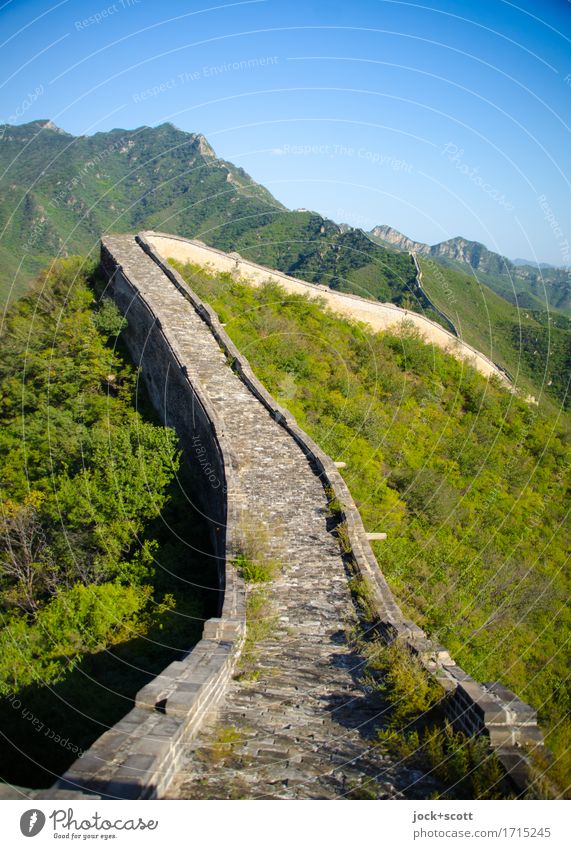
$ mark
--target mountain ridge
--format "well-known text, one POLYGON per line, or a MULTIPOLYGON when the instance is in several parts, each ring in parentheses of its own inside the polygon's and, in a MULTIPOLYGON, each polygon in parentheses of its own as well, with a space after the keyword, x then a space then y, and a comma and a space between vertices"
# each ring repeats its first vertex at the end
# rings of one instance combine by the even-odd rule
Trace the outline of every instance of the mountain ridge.
POLYGON ((119 128, 89 136, 64 135, 46 119, 17 126, 4 125, 0 156, 0 250, 4 278, 15 277, 20 294, 34 274, 54 256, 90 252, 102 233, 166 229, 184 236, 198 238, 224 251, 239 250, 244 256, 284 272, 381 300, 408 303, 421 312, 429 306, 415 285, 414 265, 409 258, 375 244, 359 229, 344 231, 334 222, 312 211, 290 211, 240 167, 219 158, 203 134, 186 132, 169 123, 129 130, 119 128))
POLYGON ((459 236, 431 245, 413 240, 389 225, 378 225, 370 231, 370 235, 382 244, 398 249, 421 254, 465 272, 465 266, 477 273, 479 279, 507 301, 521 308, 530 308, 536 310, 555 310, 571 316, 571 268, 558 267, 545 263, 530 265, 521 260, 513 260, 490 250, 482 243, 459 236))
MULTIPOLYGON (((566 398, 565 370, 571 361, 571 333, 568 317, 552 310, 553 306, 571 309, 571 294, 567 279, 545 285, 551 270, 544 272, 539 282, 524 277, 534 269, 519 270, 519 292, 514 290, 513 277, 477 270, 477 287, 473 287, 475 270, 466 263, 443 255, 430 257, 418 251, 418 258, 441 272, 439 280, 426 266, 421 287, 412 257, 394 244, 403 235, 393 230, 393 243, 383 243, 373 234, 335 222, 307 209, 289 210, 241 168, 218 157, 204 135, 182 131, 170 123, 76 137, 61 131, 46 118, 18 126, 0 125, 0 297, 21 295, 38 272, 58 256, 95 254, 101 235, 112 232, 166 231, 200 241, 226 252, 237 251, 246 259, 310 282, 416 311, 446 326, 443 314, 457 327, 461 338, 522 381, 522 391, 541 398, 545 388, 560 401, 566 398)), ((500 257, 464 239, 464 257, 476 246, 480 257, 500 257)))

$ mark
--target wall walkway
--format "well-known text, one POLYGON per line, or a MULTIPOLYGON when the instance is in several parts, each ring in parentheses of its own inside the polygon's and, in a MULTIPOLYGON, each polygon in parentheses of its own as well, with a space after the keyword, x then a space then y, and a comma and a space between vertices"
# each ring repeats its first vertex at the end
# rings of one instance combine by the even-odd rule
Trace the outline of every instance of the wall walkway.
MULTIPOLYGON (((108 798, 337 798, 375 779, 384 798, 429 798, 437 788, 433 780, 382 755, 371 742, 383 708, 379 695, 369 691, 361 679, 363 660, 346 639, 347 629, 359 627, 348 584, 347 564, 367 582, 378 627, 387 640, 402 640, 442 684, 447 712, 457 727, 489 738, 517 787, 524 788, 528 777, 524 746, 542 743, 534 711, 499 684, 479 684, 456 665, 443 647, 432 643, 420 628, 403 617, 377 564, 356 507, 336 466, 263 388, 208 306, 202 303, 157 251, 158 236, 106 236, 102 246, 102 262, 110 281, 110 292, 130 322, 125 337, 135 363, 139 363, 153 403, 166 423, 176 428, 188 462, 196 460, 197 446, 212 470, 204 480, 202 505, 210 520, 220 568, 221 616, 205 623, 203 639, 183 662, 174 663, 137 695, 136 708, 110 730, 42 797, 53 798, 85 792, 108 798), (284 570, 267 586, 270 628, 257 644, 250 676, 241 675, 240 660, 244 635, 244 588, 232 565, 245 536, 265 527, 284 570), (350 557, 343 556, 333 531, 325 487, 331 488, 343 508, 350 544, 350 557)), ((162 248, 169 254, 176 239, 162 237, 162 248)))

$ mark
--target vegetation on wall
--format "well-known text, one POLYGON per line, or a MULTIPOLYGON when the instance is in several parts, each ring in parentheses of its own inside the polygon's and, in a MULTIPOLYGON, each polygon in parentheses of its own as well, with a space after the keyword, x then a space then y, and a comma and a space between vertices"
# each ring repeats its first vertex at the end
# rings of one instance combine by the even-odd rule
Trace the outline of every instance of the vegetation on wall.
POLYGON ((288 294, 273 283, 257 290, 227 275, 212 276, 195 266, 178 267, 191 285, 217 311, 228 332, 270 392, 295 415, 299 423, 329 455, 348 464, 342 472, 369 531, 387 531, 388 539, 373 545, 380 564, 403 610, 449 649, 458 662, 480 681, 500 680, 537 708, 556 758, 550 772, 565 787, 571 777, 571 694, 569 686, 570 583, 568 557, 570 534, 568 508, 571 462, 568 419, 543 411, 502 389, 494 378, 488 382, 472 368, 422 341, 413 327, 398 333, 373 334, 366 328, 337 317, 305 297, 288 294))

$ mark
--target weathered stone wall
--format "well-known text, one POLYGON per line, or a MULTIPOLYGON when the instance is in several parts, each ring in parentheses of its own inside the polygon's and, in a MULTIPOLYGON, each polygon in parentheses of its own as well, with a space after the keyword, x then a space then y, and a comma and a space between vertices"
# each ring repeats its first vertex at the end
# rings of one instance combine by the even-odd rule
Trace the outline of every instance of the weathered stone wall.
POLYGON ((418 288, 430 306, 446 323, 450 331, 455 337, 459 338, 458 330, 452 321, 432 300, 424 288, 422 282, 423 274, 415 253, 413 252, 409 252, 415 266, 416 280, 418 288))
POLYGON ((241 500, 233 469, 233 454, 208 396, 208 390, 193 373, 193 366, 177 349, 172 332, 177 313, 162 314, 155 297, 153 310, 145 297, 146 287, 144 264, 140 264, 141 274, 127 276, 114 256, 115 245, 119 254, 133 256, 132 267, 137 267, 137 255, 144 251, 164 274, 164 282, 174 286, 206 324, 218 344, 211 356, 226 357, 250 394, 258 400, 301 449, 324 485, 330 486, 341 503, 350 538, 354 568, 367 581, 380 629, 387 641, 400 640, 412 650, 448 693, 445 705, 455 726, 472 734, 486 734, 519 787, 525 786, 527 772, 522 744, 541 742, 534 711, 499 684, 481 685, 456 665, 443 647, 433 643, 424 632, 402 614, 378 566, 356 506, 334 462, 298 426, 294 418, 274 401, 252 372, 249 365, 226 334, 216 315, 197 296, 156 251, 155 240, 142 235, 136 239, 116 236, 105 239, 102 254, 104 266, 110 278, 110 291, 130 322, 125 338, 135 362, 140 364, 151 397, 164 422, 175 427, 189 459, 198 443, 206 450, 210 465, 221 482, 220 488, 207 481, 201 498, 204 507, 214 519, 213 532, 225 587, 221 618, 206 622, 203 639, 184 661, 173 663, 137 695, 136 708, 98 740, 45 796, 86 791, 107 797, 146 798, 164 794, 177 770, 184 745, 199 731, 203 719, 222 698, 241 647, 244 630, 244 591, 229 565, 237 549, 237 529, 241 500))
MULTIPOLYGON (((183 661, 174 661, 136 695, 136 707, 101 737, 64 775, 46 795, 50 797, 75 791, 91 792, 103 797, 136 798, 153 798, 164 792, 176 770, 181 747, 198 732, 204 718, 222 697, 240 652, 245 632, 245 596, 243 583, 233 570, 232 561, 237 551, 240 498, 232 473, 232 450, 224 435, 222 427, 201 386, 192 377, 192 363, 185 362, 168 337, 168 330, 145 298, 145 279, 129 280, 113 254, 113 239, 102 246, 102 265, 109 278, 109 291, 129 323, 123 335, 134 363, 139 366, 152 402, 164 423, 176 429, 183 452, 183 462, 197 463, 197 453, 208 460, 208 470, 198 494, 200 507, 208 518, 218 567, 220 594, 220 616, 205 623, 202 639, 183 661)), ((141 250, 133 243, 135 252, 141 250)))
POLYGON ((108 250, 102 246, 102 265, 109 275, 110 281, 108 292, 128 322, 122 338, 129 350, 133 364, 139 368, 152 404, 164 424, 176 430, 183 453, 183 461, 194 471, 198 458, 204 462, 207 472, 202 479, 196 473, 197 481, 203 485, 196 488, 197 505, 206 518, 212 545, 219 568, 220 599, 222 603, 225 577, 224 570, 226 550, 226 485, 224 464, 220 446, 216 437, 216 416, 208 407, 208 401, 199 397, 199 391, 189 380, 187 367, 179 358, 163 332, 160 321, 152 312, 140 293, 125 276, 121 268, 113 268, 114 261, 108 250))

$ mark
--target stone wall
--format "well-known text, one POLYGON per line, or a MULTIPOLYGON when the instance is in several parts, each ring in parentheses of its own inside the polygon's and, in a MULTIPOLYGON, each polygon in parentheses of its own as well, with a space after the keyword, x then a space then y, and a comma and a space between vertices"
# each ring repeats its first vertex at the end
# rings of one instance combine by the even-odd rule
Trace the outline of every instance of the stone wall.
POLYGON ((459 338, 459 334, 456 327, 450 318, 432 301, 422 284, 422 270, 418 262, 416 254, 413 252, 409 252, 415 266, 416 280, 418 288, 434 312, 436 312, 443 320, 447 324, 450 331, 455 337, 459 338))
MULTIPOLYGON (((44 796, 51 798, 84 791, 105 797, 152 798, 164 793, 177 769, 183 745, 197 733, 205 716, 220 701, 241 649, 245 626, 244 589, 229 565, 236 552, 240 496, 232 472, 232 451, 204 389, 192 374, 192 363, 185 363, 169 338, 169 328, 145 300, 145 279, 128 279, 113 256, 113 237, 108 238, 102 247, 102 262, 110 280, 110 292, 130 322, 124 337, 135 363, 139 363, 151 397, 164 422, 175 427, 189 461, 197 443, 204 448, 220 487, 205 485, 201 504, 213 518, 213 540, 219 560, 223 601, 220 617, 206 622, 202 640, 184 661, 173 663, 138 693, 135 708, 97 741, 44 796)), ((418 656, 427 670, 436 677, 446 692, 445 708, 454 725, 470 734, 486 734, 519 789, 527 783, 526 746, 543 743, 534 711, 499 684, 479 684, 454 663, 445 648, 432 642, 420 628, 403 616, 378 566, 358 510, 334 462, 298 426, 294 418, 269 395, 224 330, 215 313, 199 299, 157 251, 155 234, 142 234, 133 241, 133 251, 145 251, 206 324, 249 392, 258 399, 303 451, 324 485, 331 488, 340 502, 350 538, 354 570, 367 582, 379 629, 387 642, 399 640, 418 656)), ((172 241, 164 242, 170 254, 172 241)))
POLYGON ((198 493, 200 507, 208 518, 218 569, 220 592, 219 617, 206 621, 201 640, 184 660, 173 662, 137 693, 134 709, 95 742, 82 758, 78 759, 47 794, 36 794, 37 798, 59 796, 72 792, 87 792, 106 798, 154 798, 166 790, 177 767, 181 747, 198 732, 205 716, 221 699, 240 653, 245 633, 245 589, 231 564, 238 550, 239 496, 232 473, 232 450, 201 386, 191 377, 192 363, 185 363, 168 338, 168 330, 144 298, 144 280, 129 280, 117 263, 109 246, 102 245, 101 260, 109 281, 108 291, 129 322, 123 337, 135 365, 139 366, 153 405, 164 423, 176 429, 183 453, 183 462, 197 464, 197 450, 207 458, 209 471, 198 493))
POLYGON ((350 294, 337 292, 326 286, 312 284, 246 260, 236 253, 227 254, 197 241, 162 233, 149 231, 141 234, 161 255, 185 262, 190 262, 221 272, 232 273, 243 278, 252 285, 258 286, 270 280, 277 283, 290 292, 321 298, 334 313, 366 323, 375 331, 394 330, 405 321, 415 326, 428 343, 434 344, 461 360, 467 361, 486 377, 495 376, 507 387, 512 387, 502 370, 487 357, 437 323, 417 313, 402 309, 390 303, 382 303, 350 294))

